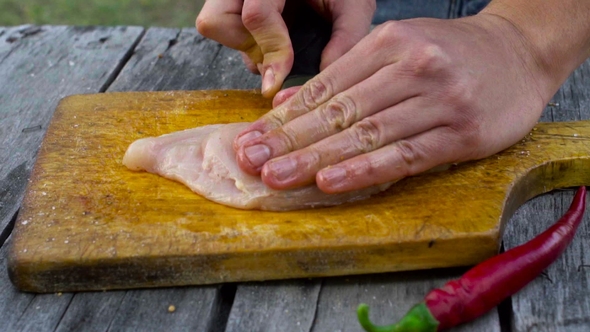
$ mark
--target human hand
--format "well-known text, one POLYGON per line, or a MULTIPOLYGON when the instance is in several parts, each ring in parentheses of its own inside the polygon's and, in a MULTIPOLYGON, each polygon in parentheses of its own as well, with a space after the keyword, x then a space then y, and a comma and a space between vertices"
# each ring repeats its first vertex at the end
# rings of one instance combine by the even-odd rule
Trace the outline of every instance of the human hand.
MULTIPOLYGON (((287 27, 281 13, 290 9, 286 5, 295 5, 304 1, 268 0, 207 0, 197 19, 196 24, 198 30, 203 36, 213 39, 230 48, 240 50, 247 66, 252 72, 262 74, 262 94, 266 97, 272 97, 278 92, 284 80, 289 73, 293 64, 294 55, 287 27)), ((326 67, 349 50, 368 33, 375 6, 375 0, 341 0, 337 1, 321 0, 309 0, 310 5, 322 15, 332 21, 333 25, 331 40, 324 49, 320 66, 320 70, 326 67)))
POLYGON ((551 78, 540 64, 534 50, 511 23, 495 15, 481 14, 473 17, 454 20, 416 19, 386 23, 378 27, 347 53, 306 84, 291 98, 256 121, 237 137, 234 143, 240 168, 251 174, 261 174, 263 180, 270 188, 285 189, 306 185, 315 181, 320 189, 328 193, 344 192, 396 180, 423 172, 440 165, 482 158, 503 150, 521 139, 536 123, 545 105, 561 83, 551 78))

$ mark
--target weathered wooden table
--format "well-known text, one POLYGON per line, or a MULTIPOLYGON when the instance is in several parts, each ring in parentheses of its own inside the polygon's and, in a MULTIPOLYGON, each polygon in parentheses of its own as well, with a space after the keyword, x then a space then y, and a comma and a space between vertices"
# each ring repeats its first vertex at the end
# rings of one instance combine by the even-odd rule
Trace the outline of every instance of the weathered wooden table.
MULTIPOLYGON (((19 26, 0 29, 0 330, 5 331, 361 331, 354 313, 360 302, 371 304, 373 320, 378 323, 390 323, 397 319, 429 290, 461 275, 465 268, 306 280, 297 280, 159 289, 38 295, 19 292, 10 283, 6 270, 7 249, 11 240, 10 235, 39 146, 56 105, 61 98, 72 94, 120 91, 224 89, 258 88, 260 78, 246 72, 238 54, 198 35, 194 28, 178 30, 171 29, 128 27, 95 28, 19 26), (175 311, 169 312, 169 305, 175 305, 175 311)), ((482 318, 454 331, 590 331, 590 259, 586 251, 590 248, 590 215, 587 215, 572 244, 561 258, 524 290, 482 318)), ((508 225, 503 239, 505 248, 511 248, 533 237, 562 215, 573 197, 573 190, 561 190, 533 199, 518 210, 508 225)), ((586 61, 567 81, 544 112, 542 121, 565 121, 590 119, 590 61, 586 61)))

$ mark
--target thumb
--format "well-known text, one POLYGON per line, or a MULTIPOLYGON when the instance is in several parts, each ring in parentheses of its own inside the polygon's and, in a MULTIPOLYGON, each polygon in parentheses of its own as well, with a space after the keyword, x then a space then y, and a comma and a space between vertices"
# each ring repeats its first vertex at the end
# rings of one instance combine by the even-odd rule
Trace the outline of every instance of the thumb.
POLYGON ((274 96, 279 90, 285 78, 291 69, 294 57, 287 27, 281 15, 285 4, 285 0, 245 0, 242 10, 242 21, 244 25, 253 37, 262 52, 263 60, 262 64, 257 66, 262 76, 262 94, 266 97, 274 96))

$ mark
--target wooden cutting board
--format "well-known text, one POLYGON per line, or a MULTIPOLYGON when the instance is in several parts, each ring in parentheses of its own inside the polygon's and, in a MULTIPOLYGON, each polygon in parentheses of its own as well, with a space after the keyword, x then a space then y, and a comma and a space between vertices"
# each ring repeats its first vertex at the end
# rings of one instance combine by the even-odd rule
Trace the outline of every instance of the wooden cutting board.
POLYGON ((337 207, 288 212, 243 211, 213 203, 193 193, 183 185, 148 173, 130 171, 120 163, 127 147, 134 140, 207 124, 252 121, 270 109, 270 103, 251 91, 197 91, 193 92, 138 92, 71 96, 60 103, 42 145, 15 228, 9 260, 10 279, 21 290, 38 292, 93 290, 202 284, 237 281, 326 276, 471 265, 497 253, 504 224, 522 203, 536 195, 560 187, 590 185, 590 121, 540 124, 518 144, 503 152, 483 160, 455 166, 445 172, 427 174, 403 180, 386 192, 367 200, 337 207))

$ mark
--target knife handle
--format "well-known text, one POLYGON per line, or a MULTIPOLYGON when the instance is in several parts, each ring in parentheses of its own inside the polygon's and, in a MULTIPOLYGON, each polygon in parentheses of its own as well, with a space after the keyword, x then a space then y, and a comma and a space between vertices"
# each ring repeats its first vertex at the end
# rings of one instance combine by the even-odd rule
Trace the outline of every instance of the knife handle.
MULTIPOLYGON (((294 53, 294 62, 291 70, 284 82, 281 89, 283 89, 294 86, 302 85, 308 80, 319 73, 322 52, 329 41, 332 33, 332 24, 325 19, 305 2, 299 2, 298 7, 284 15, 285 22, 289 30, 289 35, 291 40, 294 53)), ((290 9, 285 7, 285 12, 290 9)))

